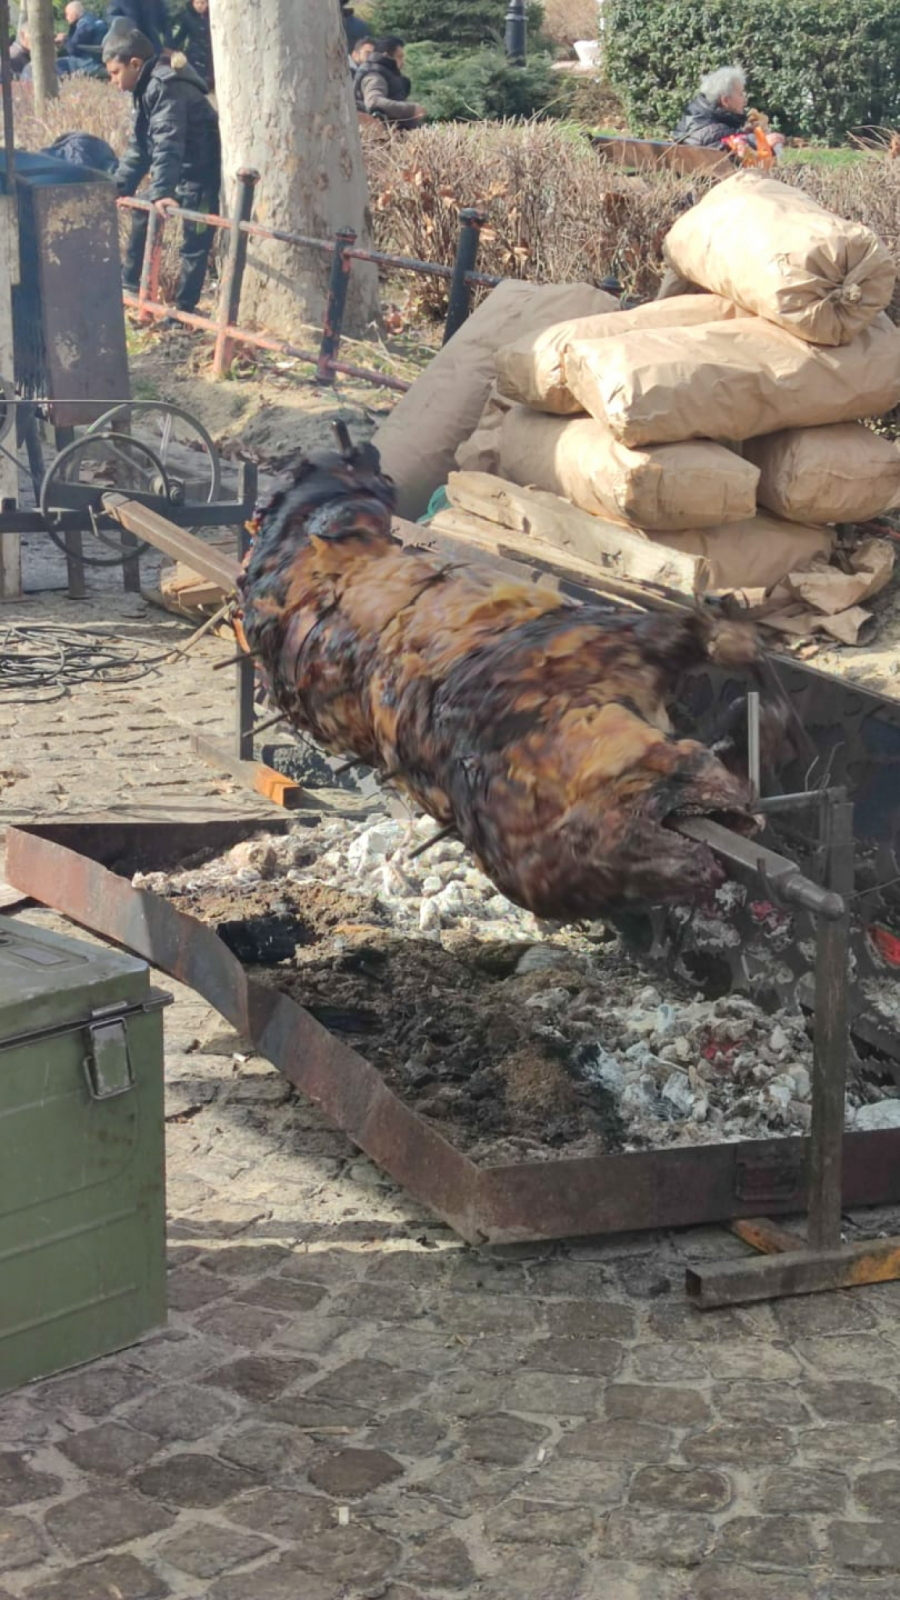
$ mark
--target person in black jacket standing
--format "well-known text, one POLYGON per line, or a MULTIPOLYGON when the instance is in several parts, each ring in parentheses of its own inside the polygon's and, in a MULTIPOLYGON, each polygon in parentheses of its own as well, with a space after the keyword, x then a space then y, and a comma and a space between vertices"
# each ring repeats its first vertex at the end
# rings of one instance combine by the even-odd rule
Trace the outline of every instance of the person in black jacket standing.
MULTIPOLYGON (((116 181, 119 196, 134 196, 145 177, 150 176, 146 196, 163 216, 172 206, 206 213, 218 210, 221 162, 218 117, 207 96, 205 82, 189 64, 177 67, 155 53, 148 39, 138 32, 111 30, 103 45, 103 59, 114 86, 133 95, 134 115, 132 138, 117 168, 116 181)), ((202 291, 214 230, 202 224, 184 222, 181 255, 181 274, 175 303, 180 311, 194 311, 202 291)), ((135 213, 122 277, 125 289, 136 294, 140 279, 147 231, 147 213, 135 213)))
POLYGON ((172 36, 175 47, 186 55, 191 65, 205 82, 210 93, 214 93, 215 81, 211 29, 209 14, 209 0, 189 0, 183 10, 174 17, 172 28, 172 36))
POLYGON ((165 0, 110 0, 106 13, 111 29, 140 31, 150 43, 155 55, 171 44, 171 27, 165 0))
POLYGON ((354 85, 355 98, 358 109, 389 124, 404 127, 419 127, 426 119, 425 108, 410 99, 411 81, 402 71, 404 63, 404 40, 394 36, 389 36, 376 41, 374 52, 356 74, 354 85))

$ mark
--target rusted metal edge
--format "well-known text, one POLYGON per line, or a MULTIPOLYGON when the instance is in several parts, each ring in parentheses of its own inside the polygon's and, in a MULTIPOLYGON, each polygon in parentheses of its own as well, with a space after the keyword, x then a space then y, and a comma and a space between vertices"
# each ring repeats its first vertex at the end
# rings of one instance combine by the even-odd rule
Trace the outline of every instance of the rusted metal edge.
MULTIPOLYGON (((124 865, 129 824, 119 824, 113 841, 81 837, 77 822, 9 829, 7 836, 7 879, 12 885, 93 931, 141 955, 159 969, 193 987, 380 1166, 470 1242, 502 1243, 680 1226, 802 1211, 806 1205, 809 1140, 785 1138, 479 1168, 398 1098, 371 1064, 339 1041, 289 998, 254 981, 211 930, 71 847, 100 848, 124 865)), ((844 1204, 856 1206, 894 1203, 900 1196, 900 1129, 844 1136, 844 1204)), ((190 848, 191 832, 179 824, 180 844, 190 848)), ((202 823, 196 823, 195 847, 202 843, 202 823)))
POLYGON ((210 1003, 266 1059, 307 1096, 367 1154, 417 1198, 429 1204, 467 1240, 477 1238, 470 1213, 478 1176, 474 1165, 396 1097, 373 1066, 343 1043, 288 997, 253 980, 214 932, 157 895, 138 888, 88 857, 23 829, 9 828, 7 835, 7 878, 16 888, 141 956, 158 969, 186 984, 210 1003))

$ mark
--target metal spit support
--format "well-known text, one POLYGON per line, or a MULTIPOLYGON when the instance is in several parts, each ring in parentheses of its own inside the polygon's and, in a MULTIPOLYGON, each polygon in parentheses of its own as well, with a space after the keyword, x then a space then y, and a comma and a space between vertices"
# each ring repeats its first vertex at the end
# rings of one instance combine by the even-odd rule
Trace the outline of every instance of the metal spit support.
POLYGON ((900 1237, 844 1246, 841 1237, 845 1104, 848 1048, 849 902, 854 886, 853 807, 841 787, 816 795, 785 796, 762 808, 769 811, 801 810, 817 803, 824 882, 820 885, 805 877, 794 863, 704 819, 684 819, 679 830, 705 843, 734 868, 753 868, 773 898, 812 911, 816 919, 816 949, 812 1120, 806 1177, 807 1237, 789 1233, 766 1218, 745 1219, 731 1224, 734 1232, 761 1253, 760 1257, 686 1271, 687 1296, 701 1309, 900 1278, 900 1237))

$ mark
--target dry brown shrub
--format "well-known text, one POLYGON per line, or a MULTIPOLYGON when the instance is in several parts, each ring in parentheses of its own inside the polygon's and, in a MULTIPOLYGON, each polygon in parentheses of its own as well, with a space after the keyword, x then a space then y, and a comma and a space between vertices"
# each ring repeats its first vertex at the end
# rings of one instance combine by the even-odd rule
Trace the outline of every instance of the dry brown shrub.
POLYGON ((104 139, 120 154, 127 143, 130 129, 130 97, 114 89, 110 84, 77 75, 61 80, 59 99, 48 102, 45 118, 39 119, 35 113, 31 83, 14 83, 13 88, 13 119, 18 148, 40 151, 66 132, 85 132, 104 139))
MULTIPOLYGON (((367 150, 374 227, 379 247, 422 259, 451 265, 455 254, 461 207, 475 206, 487 211, 489 222, 483 233, 478 268, 490 274, 549 282, 598 281, 613 273, 629 293, 653 295, 662 273, 661 244, 667 229, 689 200, 690 184, 668 174, 651 178, 629 178, 602 164, 590 146, 567 125, 532 124, 439 125, 388 141, 370 140, 367 150)), ((446 308, 446 283, 420 279, 422 307, 438 315, 446 308)))
POLYGON ((541 28, 542 34, 557 44, 571 46, 577 40, 595 39, 598 34, 599 12, 596 0, 543 0, 544 18, 541 28))

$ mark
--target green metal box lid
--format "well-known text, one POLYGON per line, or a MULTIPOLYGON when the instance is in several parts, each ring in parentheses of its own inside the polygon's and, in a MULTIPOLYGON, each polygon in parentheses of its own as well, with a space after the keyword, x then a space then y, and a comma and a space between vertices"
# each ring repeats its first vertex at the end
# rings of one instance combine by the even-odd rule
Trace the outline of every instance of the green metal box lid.
POLYGON ((146 963, 137 957, 61 936, 10 918, 0 917, 0 1048, 9 1041, 49 1028, 76 1027, 98 1013, 143 1003, 149 992, 149 971, 146 963))

